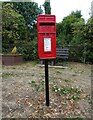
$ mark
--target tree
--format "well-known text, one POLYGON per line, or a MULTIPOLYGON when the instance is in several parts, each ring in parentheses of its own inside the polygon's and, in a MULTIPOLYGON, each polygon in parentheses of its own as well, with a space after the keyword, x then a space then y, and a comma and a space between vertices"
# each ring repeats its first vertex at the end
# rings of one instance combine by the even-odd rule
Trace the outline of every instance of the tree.
POLYGON ((78 21, 72 24, 73 30, 72 34, 73 32, 73 37, 71 41, 71 44, 78 44, 83 45, 85 42, 85 23, 84 19, 80 18, 78 21))
POLYGON ((37 20, 37 15, 42 13, 43 12, 41 8, 38 8, 38 4, 34 2, 13 2, 13 9, 19 11, 19 15, 20 14, 24 17, 26 24, 26 25, 28 29, 27 34, 28 32, 29 39, 33 39, 35 36, 36 38, 37 28, 36 24, 37 20))
POLYGON ((60 46, 60 45, 63 46, 68 46, 69 44, 69 49, 70 57, 75 58, 75 60, 83 62, 92 62, 93 64, 93 17, 89 18, 86 24, 85 21, 82 17, 81 19, 82 16, 80 11, 75 11, 77 12, 72 12, 69 16, 65 17, 62 22, 58 23, 57 24, 57 45, 60 46))
MULTIPOLYGON (((79 11, 75 11, 77 12, 72 12, 69 16, 65 17, 62 22, 62 32, 64 36, 65 41, 66 39, 67 44, 70 44, 71 40, 72 42, 73 37, 73 33, 75 29, 74 25, 77 23, 82 22, 80 21, 84 21, 84 19, 79 16, 83 16, 79 14, 81 14, 81 12, 79 11)), ((78 25, 79 25, 79 24, 78 23, 78 25)))
POLYGON ((60 23, 56 23, 56 32, 57 42, 57 46, 65 46, 66 44, 65 35, 64 37, 63 30, 63 23, 61 21, 60 23))
POLYGON ((50 0, 49 1, 45 0, 45 3, 43 5, 45 10, 45 14, 51 14, 51 11, 50 0))
POLYGON ((16 12, 12 9, 13 5, 12 3, 3 3, 2 6, 2 31, 3 29, 2 34, 2 40, 3 52, 8 49, 9 50, 8 48, 12 49, 11 46, 13 47, 14 46, 18 43, 22 43, 26 41, 27 37, 27 32, 26 32, 27 30, 25 21, 23 16, 21 15, 16 11, 16 12))
POLYGON ((72 11, 71 14, 71 15, 76 17, 77 18, 81 18, 82 17, 81 13, 82 12, 77 10, 76 12, 72 11))
POLYGON ((82 16, 80 11, 75 11, 77 12, 72 12, 71 14, 64 18, 62 22, 61 23, 57 23, 57 45, 60 46, 60 45, 63 46, 69 46, 69 50, 70 56, 80 61, 83 59, 84 45, 85 40, 84 38, 85 22, 83 18, 80 17, 82 16))
POLYGON ((86 24, 85 31, 85 38, 86 42, 85 40, 86 46, 86 52, 85 53, 86 57, 86 61, 88 61, 92 63, 93 63, 93 16, 89 18, 86 24))

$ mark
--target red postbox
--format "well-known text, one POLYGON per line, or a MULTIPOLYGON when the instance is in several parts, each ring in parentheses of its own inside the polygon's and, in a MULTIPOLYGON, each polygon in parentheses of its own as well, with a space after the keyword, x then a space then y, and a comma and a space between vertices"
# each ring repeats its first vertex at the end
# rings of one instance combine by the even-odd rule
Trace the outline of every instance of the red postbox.
POLYGON ((38 15, 37 21, 37 25, 38 39, 38 55, 40 59, 55 59, 56 57, 56 19, 55 15, 38 15))

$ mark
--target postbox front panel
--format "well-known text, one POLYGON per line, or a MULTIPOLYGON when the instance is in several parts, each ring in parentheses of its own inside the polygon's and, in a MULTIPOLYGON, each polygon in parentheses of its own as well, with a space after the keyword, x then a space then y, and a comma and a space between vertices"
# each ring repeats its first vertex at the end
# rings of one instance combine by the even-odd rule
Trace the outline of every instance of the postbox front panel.
POLYGON ((56 17, 51 15, 46 16, 48 15, 43 16, 45 15, 40 15, 40 17, 38 17, 38 50, 38 55, 40 59, 55 59, 56 57, 56 33, 55 20, 54 18, 56 17), (46 20, 47 18, 48 16, 48 20, 50 20, 50 21, 45 21, 47 22, 44 21, 42 19, 46 20), (40 21, 39 20, 41 20, 43 21, 42 22, 40 21), (52 20, 52 22, 51 22, 51 18, 52 20))
POLYGON ((47 36, 44 34, 39 34, 39 36, 38 36, 40 40, 38 43, 38 54, 40 59, 55 59, 56 57, 56 41, 55 40, 56 34, 52 34, 52 33, 48 36, 47 36))

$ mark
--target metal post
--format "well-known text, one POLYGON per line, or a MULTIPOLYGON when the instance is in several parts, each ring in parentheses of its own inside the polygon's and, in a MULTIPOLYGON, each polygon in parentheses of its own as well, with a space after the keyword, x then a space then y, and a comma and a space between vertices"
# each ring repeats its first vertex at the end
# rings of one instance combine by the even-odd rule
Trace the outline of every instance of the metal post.
POLYGON ((49 85, 48 72, 48 60, 46 58, 45 63, 45 85, 46 97, 46 106, 49 106, 49 85))

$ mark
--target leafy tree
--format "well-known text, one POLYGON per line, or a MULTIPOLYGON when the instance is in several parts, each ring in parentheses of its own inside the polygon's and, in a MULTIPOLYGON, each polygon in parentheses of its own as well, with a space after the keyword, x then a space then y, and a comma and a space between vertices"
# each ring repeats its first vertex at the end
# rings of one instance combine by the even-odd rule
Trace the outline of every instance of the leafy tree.
POLYGON ((56 33, 57 31, 56 36, 58 37, 62 32, 62 26, 63 26, 62 22, 58 22, 60 23, 56 23, 56 33))
POLYGON ((72 24, 73 30, 72 34, 73 32, 73 37, 70 44, 81 44, 81 45, 85 43, 85 38, 84 40, 85 35, 84 31, 85 33, 85 23, 84 19, 80 18, 78 21, 72 24))
POLYGON ((36 33, 37 29, 36 23, 37 19, 37 15, 42 13, 43 12, 41 8, 38 8, 38 4, 34 2, 13 2, 13 9, 19 11, 19 15, 20 14, 24 17, 26 24, 26 25, 28 29, 27 34, 28 32, 29 39, 33 39, 36 35, 37 31, 36 33))
POLYGON ((12 50, 12 48, 16 45, 17 49, 18 47, 18 52, 22 54, 25 60, 32 60, 37 59, 37 38, 36 40, 37 29, 36 25, 37 21, 37 15, 43 12, 42 11, 39 7, 38 9, 38 4, 34 2, 5 2, 7 3, 3 3, 3 7, 2 11, 3 11, 2 15, 3 21, 3 52, 7 52, 6 53, 12 50))
POLYGON ((72 11, 71 14, 72 15, 76 17, 77 18, 81 18, 82 17, 81 13, 82 12, 77 10, 76 12, 72 11))
POLYGON ((65 46, 67 44, 65 39, 65 35, 63 33, 63 23, 61 22, 59 23, 57 23, 56 26, 56 32, 57 42, 57 46, 65 46))
MULTIPOLYGON (((79 54, 78 54, 78 51, 75 49, 79 49, 78 48, 78 45, 83 42, 83 36, 82 31, 83 33, 82 29, 83 31, 83 27, 85 24, 84 19, 80 17, 83 15, 79 15, 82 13, 77 11, 76 12, 72 12, 69 16, 65 17, 61 23, 57 23, 57 45, 60 46, 64 47, 65 46, 69 46, 70 51, 68 52, 70 52, 70 56, 76 58, 77 60, 77 55, 79 58, 83 55, 79 54)), ((81 49, 82 48, 79 48, 80 51, 81 49)), ((80 53, 82 52, 79 52, 80 53)))
POLYGON ((85 38, 86 42, 85 40, 86 49, 85 53, 84 53, 86 57, 86 61, 88 61, 92 63, 93 63, 93 17, 89 18, 86 24, 85 31, 85 38))
POLYGON ((22 15, 20 15, 16 10, 16 12, 12 9, 13 5, 14 4, 9 3, 5 2, 7 3, 3 3, 2 6, 2 31, 3 29, 2 34, 2 41, 3 51, 4 53, 6 49, 7 50, 11 49, 11 45, 12 47, 14 46, 18 43, 22 43, 26 41, 27 37, 27 32, 26 32, 27 30, 25 21, 22 15))
POLYGON ((75 59, 76 61, 85 62, 93 62, 93 51, 92 53, 93 49, 93 17, 90 18, 87 22, 86 24, 85 21, 82 17, 81 12, 82 11, 75 11, 77 12, 72 12, 69 16, 65 17, 62 22, 58 23, 57 24, 57 45, 60 46, 69 46, 69 52, 70 52, 69 56, 71 59, 71 57, 75 59))
POLYGON ((73 34, 74 28, 73 27, 75 26, 73 25, 82 21, 84 21, 83 18, 81 18, 79 17, 83 15, 80 15, 80 12, 75 11, 77 12, 72 12, 69 16, 65 17, 62 22, 62 28, 64 36, 65 41, 66 39, 67 44, 71 44, 70 43, 73 38, 73 34))
POLYGON ((45 0, 45 3, 43 5, 45 10, 45 14, 51 14, 51 11, 50 0, 49 1, 45 0))

